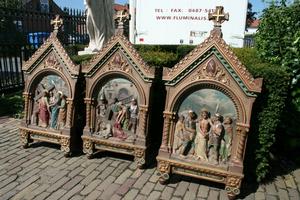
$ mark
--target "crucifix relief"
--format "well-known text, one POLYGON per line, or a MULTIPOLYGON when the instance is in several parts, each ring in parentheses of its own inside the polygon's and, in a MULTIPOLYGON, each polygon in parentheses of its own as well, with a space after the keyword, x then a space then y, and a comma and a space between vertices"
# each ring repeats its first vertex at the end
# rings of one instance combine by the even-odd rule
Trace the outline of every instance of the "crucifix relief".
POLYGON ((213 20, 214 22, 214 27, 221 27, 221 25, 226 19, 228 22, 229 18, 229 13, 224 13, 224 7, 222 6, 216 6, 215 12, 211 13, 210 12, 208 16, 209 20, 213 20))
POLYGON ((53 25, 54 29, 54 30, 58 30, 63 24, 63 19, 61 19, 59 15, 56 15, 55 19, 50 21, 51 25, 53 25))

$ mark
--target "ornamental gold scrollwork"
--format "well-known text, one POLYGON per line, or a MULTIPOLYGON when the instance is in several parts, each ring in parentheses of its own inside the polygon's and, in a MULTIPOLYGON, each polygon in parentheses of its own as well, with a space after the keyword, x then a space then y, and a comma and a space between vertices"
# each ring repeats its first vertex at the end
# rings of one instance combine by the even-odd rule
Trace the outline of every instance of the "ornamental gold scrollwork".
POLYGON ((230 199, 232 199, 237 195, 240 193, 241 178, 239 177, 227 177, 227 179, 225 189, 230 199))
POLYGON ((135 158, 134 159, 137 164, 138 168, 142 168, 143 166, 146 162, 144 157, 145 155, 145 150, 143 149, 136 149, 134 150, 134 154, 135 158))
POLYGON ((23 148, 27 148, 29 144, 29 138, 30 136, 28 132, 24 130, 20 130, 20 141, 23 147, 23 148))
POLYGON ((93 154, 94 146, 93 142, 91 140, 85 139, 83 141, 83 152, 89 157, 93 154))
POLYGON ((68 153, 70 152, 70 138, 66 138, 62 137, 64 138, 60 138, 61 149, 63 152, 68 153))
POLYGON ((170 177, 169 172, 170 174, 170 163, 166 161, 162 161, 160 160, 158 164, 158 174, 157 174, 159 177, 159 181, 162 185, 163 184, 167 181, 168 181, 170 177))

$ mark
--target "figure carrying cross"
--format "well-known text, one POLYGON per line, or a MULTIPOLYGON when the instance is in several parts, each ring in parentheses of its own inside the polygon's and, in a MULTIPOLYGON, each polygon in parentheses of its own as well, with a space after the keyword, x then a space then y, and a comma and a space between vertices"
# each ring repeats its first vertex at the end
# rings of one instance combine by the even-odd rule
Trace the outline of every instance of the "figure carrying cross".
POLYGON ((211 13, 208 14, 208 16, 209 20, 213 20, 214 22, 214 27, 221 27, 221 25, 226 19, 228 22, 229 18, 229 13, 224 13, 224 7, 222 6, 216 6, 215 12, 211 13))
POLYGON ((61 19, 59 15, 56 15, 55 19, 53 20, 51 20, 50 24, 53 25, 54 29, 54 31, 57 31, 63 24, 63 19, 61 19))

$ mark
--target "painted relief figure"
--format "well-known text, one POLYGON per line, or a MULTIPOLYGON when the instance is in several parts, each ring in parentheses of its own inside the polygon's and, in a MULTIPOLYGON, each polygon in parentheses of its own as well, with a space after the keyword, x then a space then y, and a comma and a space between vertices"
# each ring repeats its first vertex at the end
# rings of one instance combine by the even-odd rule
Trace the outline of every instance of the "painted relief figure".
POLYGON ((31 124, 45 128, 50 128, 56 130, 60 129, 64 127, 66 122, 67 108, 67 104, 66 100, 69 93, 65 83, 62 78, 56 75, 49 75, 44 77, 38 85, 34 93, 35 93, 33 109, 32 113, 32 120, 31 124))
POLYGON ((233 120, 231 119, 232 118, 227 116, 227 117, 224 118, 224 136, 221 141, 220 151, 219 162, 226 163, 230 157, 231 153, 232 142, 233 132, 233 124, 232 126, 233 120))
POLYGON ((99 88, 100 91, 98 95, 98 105, 96 108, 96 120, 95 135, 106 139, 113 138, 119 140, 125 141, 134 140, 138 125, 138 116, 139 112, 138 99, 138 94, 137 90, 131 82, 125 79, 121 78, 117 78, 109 81, 99 88))
POLYGON ((224 135, 224 128, 222 124, 222 117, 221 115, 217 113, 212 120, 212 125, 211 130, 212 128, 209 138, 209 161, 215 164, 218 164, 219 154, 219 152, 221 141, 224 135))
POLYGON ((223 164, 227 164, 230 157, 232 142, 234 135, 234 125, 236 117, 236 109, 231 99, 221 92, 213 89, 201 89, 187 96, 181 104, 178 111, 179 119, 176 123, 174 131, 173 149, 172 153, 180 158, 189 159, 198 162, 202 162, 215 165, 223 164), (197 117, 193 110, 200 110, 199 117, 197 117), (213 114, 211 118, 211 113, 213 114))
POLYGON ((200 115, 199 126, 199 130, 196 137, 195 142, 195 155, 197 159, 208 161, 207 154, 207 145, 209 134, 210 128, 211 128, 209 116, 209 112, 205 109, 202 109, 200 115))
POLYGON ((38 113, 39 123, 38 121, 39 126, 44 127, 44 128, 48 127, 50 115, 49 104, 48 96, 48 92, 44 90, 43 95, 40 99, 38 104, 39 104, 38 109, 38 113))

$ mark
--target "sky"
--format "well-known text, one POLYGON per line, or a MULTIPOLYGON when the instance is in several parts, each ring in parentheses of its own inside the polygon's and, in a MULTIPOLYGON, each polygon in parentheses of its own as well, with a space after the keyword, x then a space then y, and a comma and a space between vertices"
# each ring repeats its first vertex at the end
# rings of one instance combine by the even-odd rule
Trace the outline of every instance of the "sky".
MULTIPOLYGON (((85 0, 53 0, 61 7, 65 7, 79 9, 84 9, 84 6, 83 1, 85 0)), ((263 9, 267 7, 267 4, 262 2, 262 0, 249 0, 250 4, 251 2, 253 6, 253 11, 258 13, 258 17, 260 15, 263 9)), ((127 0, 114 0, 117 2, 115 3, 124 4, 128 2, 128 0, 127 0)))

